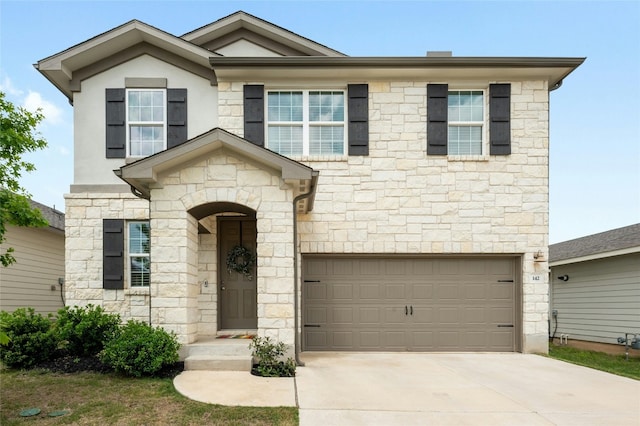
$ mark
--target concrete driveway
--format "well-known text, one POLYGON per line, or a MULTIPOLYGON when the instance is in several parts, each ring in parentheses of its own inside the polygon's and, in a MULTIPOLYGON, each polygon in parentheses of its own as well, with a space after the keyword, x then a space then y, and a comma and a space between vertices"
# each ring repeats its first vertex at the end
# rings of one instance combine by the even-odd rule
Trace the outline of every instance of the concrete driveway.
POLYGON ((579 425, 640 425, 640 382, 535 355, 511 354, 483 354, 343 353, 304 353, 301 357, 307 367, 298 368, 295 380, 301 426, 314 425, 579 425))

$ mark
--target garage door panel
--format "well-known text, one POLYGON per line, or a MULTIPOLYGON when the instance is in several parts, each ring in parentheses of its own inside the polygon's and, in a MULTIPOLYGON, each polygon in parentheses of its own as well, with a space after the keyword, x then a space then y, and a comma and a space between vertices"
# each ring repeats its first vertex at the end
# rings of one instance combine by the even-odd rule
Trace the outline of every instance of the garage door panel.
POLYGON ((353 295, 354 289, 352 284, 348 283, 341 283, 333 286, 330 292, 332 301, 347 300, 353 300, 353 295))
POLYGON ((450 300, 455 301, 459 301, 461 297, 460 288, 460 283, 443 283, 436 287, 438 288, 437 293, 436 291, 437 297, 440 301, 445 301, 450 300))
POLYGON ((384 284, 384 292, 386 300, 395 300, 402 301, 398 303, 404 304, 405 299, 407 298, 406 290, 406 286, 403 282, 398 284, 384 284))
POLYGON ((377 307, 360 307, 358 310, 359 316, 359 320, 360 324, 365 325, 380 325, 383 321, 381 314, 381 308, 377 307))
POLYGON ((435 344, 440 350, 447 351, 459 350, 460 346, 460 342, 459 331, 440 331, 435 334, 436 339, 435 344))
POLYGON ((349 350, 354 347, 354 332, 350 331, 335 331, 329 335, 332 339, 334 348, 339 350, 341 349, 345 350, 349 350))
POLYGON ((387 350, 405 350, 406 344, 406 332, 402 330, 392 330, 390 331, 385 331, 381 332, 382 342, 382 346, 387 348, 387 350))
POLYGON ((396 277, 402 277, 410 275, 410 271, 408 268, 408 263, 406 259, 399 259, 395 260, 385 260, 385 275, 396 277))
POLYGON ((326 327, 328 314, 327 316, 328 307, 323 307, 320 306, 316 307, 305 307, 305 316, 307 323, 321 325, 325 325, 326 327))
POLYGON ((460 313, 460 309, 457 307, 441 307, 436 309, 437 314, 436 319, 440 325, 456 325, 461 323, 460 313))
MULTIPOLYGON (((410 319, 412 327, 422 327, 425 325, 429 325, 434 323, 434 317, 436 308, 432 306, 416 305, 411 305, 412 309, 412 314, 410 319)), ((401 313, 404 314, 404 312, 401 313)))
POLYGON ((431 300, 433 297, 433 284, 420 283, 416 283, 411 286, 412 291, 411 294, 412 301, 419 302, 427 300, 431 300))
POLYGON ((337 325, 349 325, 349 326, 353 325, 354 319, 353 308, 348 306, 344 307, 334 307, 331 312, 331 323, 337 325))
POLYGON ((404 306, 392 306, 388 307, 383 307, 381 308, 384 313, 384 323, 389 324, 397 325, 401 325, 405 324, 406 320, 405 310, 404 306))
POLYGON ((326 285, 318 283, 307 283, 305 286, 306 298, 309 302, 322 301, 327 301, 327 289, 326 285))
POLYGON ((328 331, 311 330, 305 329, 305 340, 306 346, 308 350, 323 350, 329 346, 328 331))
POLYGON ((339 276, 343 275, 350 276, 354 276, 354 264, 350 259, 346 259, 342 260, 338 259, 333 261, 331 265, 332 265, 332 275, 339 276))
POLYGON ((513 329, 505 329, 505 331, 496 331, 490 334, 490 347, 495 348, 502 351, 512 351, 514 335, 513 329))
POLYGON ((410 258, 385 259, 381 258, 308 258, 304 257, 303 324, 312 326, 304 328, 303 350, 387 351, 513 351, 515 347, 515 262, 513 258, 422 259, 410 258))
POLYGON ((355 284, 358 289, 357 294, 359 295, 359 299, 363 301, 371 300, 378 301, 382 298, 381 290, 381 286, 378 284, 368 284, 362 283, 364 284, 355 284))
POLYGON ((490 309, 491 318, 491 322, 495 324, 513 324, 514 317, 513 315, 513 311, 507 307, 494 307, 490 309))
POLYGON ((506 284, 502 284, 492 285, 490 288, 490 299, 495 300, 512 300, 514 295, 514 283, 508 283, 506 284))
POLYGON ((465 307, 463 310, 463 323, 471 325, 483 325, 487 323, 486 309, 478 307, 465 307))
POLYGON ((486 284, 480 283, 474 283, 472 284, 468 284, 463 287, 464 299, 467 300, 486 300, 488 293, 486 284))
POLYGON ((376 350, 382 346, 380 331, 364 331, 360 333, 360 346, 361 350, 376 350))
POLYGON ((411 331, 409 337, 409 341, 411 350, 416 351, 431 351, 435 349, 434 338, 434 332, 430 331, 411 331))
POLYGON ((360 276, 380 275, 383 273, 382 269, 383 265, 380 260, 376 259, 372 259, 368 260, 362 258, 358 263, 358 271, 360 276))

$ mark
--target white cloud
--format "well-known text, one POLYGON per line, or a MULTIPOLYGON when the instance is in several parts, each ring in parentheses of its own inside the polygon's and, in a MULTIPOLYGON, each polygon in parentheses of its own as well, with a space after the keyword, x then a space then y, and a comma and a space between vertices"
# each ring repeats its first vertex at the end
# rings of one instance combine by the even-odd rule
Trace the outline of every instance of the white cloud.
POLYGON ((0 75, 2 78, 0 81, 0 90, 6 94, 13 97, 21 97, 24 92, 13 86, 13 84, 9 77, 5 75, 0 70, 0 75))
POLYGON ((34 112, 40 108, 45 118, 45 122, 49 122, 52 124, 60 124, 62 120, 63 111, 54 104, 42 98, 41 93, 29 91, 29 92, 23 102, 23 107, 29 111, 34 112))

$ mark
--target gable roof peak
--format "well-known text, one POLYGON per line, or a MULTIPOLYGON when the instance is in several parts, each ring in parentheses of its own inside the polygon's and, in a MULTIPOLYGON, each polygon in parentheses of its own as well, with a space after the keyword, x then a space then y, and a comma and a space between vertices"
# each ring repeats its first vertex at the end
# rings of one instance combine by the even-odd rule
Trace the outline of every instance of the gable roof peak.
POLYGON ((346 56, 345 54, 309 39, 263 19, 241 10, 233 13, 201 27, 180 36, 180 38, 200 46, 204 46, 211 42, 224 37, 240 30, 246 30, 300 52, 301 55, 316 56, 346 56))

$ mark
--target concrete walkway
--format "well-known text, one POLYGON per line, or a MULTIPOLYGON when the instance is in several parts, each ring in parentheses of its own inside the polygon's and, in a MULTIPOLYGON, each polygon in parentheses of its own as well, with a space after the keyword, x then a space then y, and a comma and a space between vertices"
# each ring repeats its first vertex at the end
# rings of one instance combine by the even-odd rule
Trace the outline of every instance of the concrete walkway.
POLYGON ((640 382, 535 355, 507 354, 325 353, 304 353, 301 358, 307 365, 298 369, 296 378, 271 379, 259 378, 243 373, 187 371, 178 376, 174 382, 179 392, 190 398, 205 402, 227 405, 292 406, 299 405, 301 425, 493 425, 623 425, 640 426, 640 382))

